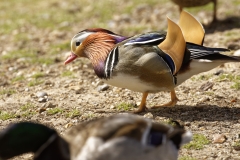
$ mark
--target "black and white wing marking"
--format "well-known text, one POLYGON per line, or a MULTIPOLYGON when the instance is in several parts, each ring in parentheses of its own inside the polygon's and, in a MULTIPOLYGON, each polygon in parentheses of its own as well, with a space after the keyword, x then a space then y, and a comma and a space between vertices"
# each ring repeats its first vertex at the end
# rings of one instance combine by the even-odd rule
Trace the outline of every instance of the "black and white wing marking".
POLYGON ((106 60, 105 67, 105 78, 107 79, 111 77, 112 73, 112 72, 114 68, 118 62, 119 52, 118 47, 115 47, 115 48, 111 50, 106 60))
POLYGON ((203 46, 190 43, 187 43, 187 49, 191 52, 190 59, 208 59, 210 58, 211 60, 214 56, 215 55, 222 56, 223 59, 223 57, 227 57, 229 56, 222 55, 218 52, 225 52, 230 50, 223 48, 215 48, 205 47, 203 46))
POLYGON ((136 36, 131 38, 124 44, 125 46, 130 45, 157 45, 161 43, 161 42, 165 40, 166 34, 162 33, 154 32, 152 33, 148 33, 136 36))

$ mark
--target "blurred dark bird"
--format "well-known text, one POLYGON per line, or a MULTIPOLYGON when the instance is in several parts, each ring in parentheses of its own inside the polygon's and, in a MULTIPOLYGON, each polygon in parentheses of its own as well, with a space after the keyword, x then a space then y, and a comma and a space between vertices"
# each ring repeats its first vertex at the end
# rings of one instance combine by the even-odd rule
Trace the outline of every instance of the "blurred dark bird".
POLYGON ((217 0, 171 0, 179 6, 179 10, 181 14, 183 8, 186 7, 196 7, 205 5, 211 2, 213 2, 214 6, 213 11, 213 21, 214 23, 217 19, 216 15, 217 13, 217 0))
POLYGON ((146 107, 146 100, 149 93, 154 93, 162 91, 171 91, 171 100, 169 103, 153 107, 155 108, 163 106, 173 106, 177 103, 178 99, 175 93, 175 87, 196 74, 210 70, 226 62, 239 62, 239 57, 229 56, 218 53, 228 51, 228 49, 220 48, 211 48, 202 46, 205 32, 201 24, 193 17, 188 13, 183 11, 180 18, 179 26, 169 19, 168 20, 168 32, 151 32, 134 36, 129 38, 114 33, 104 29, 87 29, 80 32, 72 38, 71 45, 72 53, 65 62, 66 65, 79 57, 85 57, 89 59, 97 76, 105 82, 114 86, 120 87, 143 93, 141 103, 136 113, 144 111, 146 107))
POLYGON ((136 115, 124 114, 116 115, 106 118, 102 118, 86 122, 71 128, 62 138, 55 130, 41 124, 26 122, 22 122, 10 125, 7 128, 0 132, 0 159, 7 159, 24 153, 33 152, 34 154, 34 160, 113 160, 131 160, 135 159, 142 160, 177 160, 178 156, 178 151, 182 145, 189 142, 192 138, 192 134, 182 128, 174 127, 155 122, 136 115))

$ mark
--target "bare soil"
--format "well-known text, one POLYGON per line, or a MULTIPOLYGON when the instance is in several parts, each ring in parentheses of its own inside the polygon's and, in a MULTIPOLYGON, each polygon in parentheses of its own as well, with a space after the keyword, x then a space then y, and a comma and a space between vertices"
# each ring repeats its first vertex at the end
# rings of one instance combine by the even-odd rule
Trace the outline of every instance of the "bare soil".
MULTIPOLYGON (((13 60, 0 60, 0 90, 10 91, 0 95, 0 113, 8 113, 14 115, 11 119, 0 119, 0 129, 5 128, 8 124, 21 121, 33 121, 46 124, 55 128, 59 133, 63 133, 66 129, 79 123, 97 117, 103 117, 128 111, 119 107, 123 102, 135 105, 139 103, 141 99, 141 94, 124 89, 118 88, 111 86, 105 90, 99 92, 99 87, 104 84, 100 81, 94 73, 88 60, 78 60, 66 66, 63 63, 69 52, 59 50, 59 54, 50 56, 54 56, 56 60, 54 64, 48 65, 37 65, 29 63, 23 57, 13 60), (12 81, 21 75, 24 75, 25 80, 12 81), (32 86, 28 84, 32 81, 38 81, 39 83, 32 86), (40 91, 48 94, 44 96, 38 95, 40 91), (43 74, 36 78, 36 73, 43 74), (63 73, 72 72, 68 75, 63 75, 63 73)), ((180 100, 178 104, 174 107, 164 107, 157 110, 149 110, 140 114, 158 121, 168 121, 171 119, 178 121, 195 134, 203 134, 209 139, 210 143, 200 150, 181 148, 180 157, 192 157, 196 159, 215 159, 220 160, 231 159, 240 159, 240 151, 234 149, 234 143, 240 139, 240 90, 235 87, 233 87, 237 80, 228 77, 227 75, 240 76, 240 63, 229 63, 207 72, 195 76, 176 88, 177 95, 180 100), (222 143, 214 143, 213 138, 215 134, 222 134, 226 136, 226 141, 222 143)), ((212 11, 201 11, 194 15, 202 22, 205 23, 206 35, 204 46, 221 47, 232 49, 229 55, 240 49, 240 6, 230 2, 220 1, 218 8, 218 17, 219 21, 210 25, 211 19, 212 11), (234 11, 228 15, 228 10, 234 11)), ((131 14, 123 15, 113 15, 113 17, 109 22, 109 29, 122 34, 130 35, 140 31, 128 31, 128 26, 141 25, 150 25, 149 29, 140 32, 151 30, 151 25, 157 26, 159 22, 159 29, 166 29, 166 15, 172 16, 176 21, 178 18, 178 8, 170 2, 165 5, 150 6, 147 4, 141 4, 134 9, 131 14)), ((79 28, 79 24, 72 28, 70 28, 68 32, 56 31, 52 34, 40 33, 36 31, 36 37, 49 36, 47 43, 51 44, 60 39, 68 39, 70 44, 71 37, 83 28, 79 28)), ((155 94, 150 94, 148 98, 148 107, 167 102, 170 98, 170 94, 166 92, 162 92, 155 94)), ((8 43, 11 38, 5 35, 6 42, 1 44, 0 56, 6 48, 12 45, 8 43)), ((33 156, 28 154, 14 159, 31 159, 33 156)), ((40 47, 39 52, 47 52, 44 47, 40 47)), ((82 23, 84 28, 91 25, 82 23)))

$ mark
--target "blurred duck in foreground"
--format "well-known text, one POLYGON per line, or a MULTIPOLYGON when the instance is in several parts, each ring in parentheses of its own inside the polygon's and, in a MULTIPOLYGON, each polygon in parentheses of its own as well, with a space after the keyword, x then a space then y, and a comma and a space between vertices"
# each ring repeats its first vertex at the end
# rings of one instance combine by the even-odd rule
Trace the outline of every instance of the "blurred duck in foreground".
POLYGON ((0 132, 0 159, 7 159, 21 154, 30 152, 34 153, 34 160, 96 160, 131 160, 135 159, 142 160, 177 160, 178 155, 178 151, 183 144, 187 143, 191 140, 192 135, 189 131, 185 131, 183 128, 160 124, 136 115, 124 114, 120 115, 116 115, 106 118, 98 119, 83 123, 71 128, 65 135, 63 139, 55 130, 41 124, 26 122, 22 122, 10 125, 4 130, 0 132))
POLYGON ((212 20, 213 22, 217 21, 216 13, 217 11, 217 0, 171 0, 179 6, 180 13, 181 13, 183 8, 186 7, 196 7, 205 5, 211 2, 213 2, 214 6, 213 13, 213 20, 212 20))
POLYGON ((149 93, 154 93, 162 91, 169 91, 171 94, 171 101, 165 104, 152 107, 155 108, 166 106, 173 106, 177 103, 178 99, 175 93, 175 87, 179 85, 192 76, 202 72, 208 71, 218 66, 227 62, 240 62, 240 57, 228 56, 219 53, 222 52, 229 51, 228 49, 220 48, 212 48, 202 46, 204 39, 205 32, 201 24, 191 15, 183 10, 180 17, 179 26, 168 18, 168 32, 151 32, 138 35, 131 37, 125 37, 104 29, 87 29, 80 32, 73 37, 71 43, 71 48, 72 52, 65 62, 66 65, 79 57, 85 57, 89 59, 97 76, 105 82, 111 85, 143 93, 141 103, 135 113, 143 112, 146 108, 146 100, 149 93))

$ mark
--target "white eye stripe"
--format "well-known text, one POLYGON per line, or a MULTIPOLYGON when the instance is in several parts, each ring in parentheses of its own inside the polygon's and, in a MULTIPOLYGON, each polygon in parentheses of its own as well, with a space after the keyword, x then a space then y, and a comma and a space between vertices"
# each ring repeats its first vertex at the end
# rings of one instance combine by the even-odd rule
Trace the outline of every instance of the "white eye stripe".
POLYGON ((82 32, 80 33, 79 33, 72 38, 72 43, 73 41, 75 45, 78 46, 77 44, 79 44, 83 41, 90 35, 95 32, 82 32))

